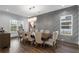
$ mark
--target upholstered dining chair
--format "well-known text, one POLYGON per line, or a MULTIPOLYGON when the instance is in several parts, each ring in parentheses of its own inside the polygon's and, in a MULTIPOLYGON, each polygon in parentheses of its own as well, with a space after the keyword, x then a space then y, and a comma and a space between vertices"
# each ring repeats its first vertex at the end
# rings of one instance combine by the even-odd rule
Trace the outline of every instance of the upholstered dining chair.
POLYGON ((54 31, 56 32, 53 32, 53 45, 55 45, 58 38, 58 31, 54 31))
POLYGON ((41 32, 41 33, 45 31, 43 29, 39 31, 41 32))
POLYGON ((38 29, 36 29, 35 32, 38 32, 38 29))
POLYGON ((27 32, 28 40, 29 42, 30 40, 31 46, 34 42, 34 38, 31 37, 31 32, 27 32))
POLYGON ((41 39, 41 32, 35 32, 35 38, 36 46, 39 44, 41 44, 42 47, 43 41, 41 39))
POLYGON ((51 38, 47 41, 44 43, 49 45, 51 46, 54 46, 56 43, 57 38, 58 40, 58 31, 54 31, 56 32, 53 32, 52 38, 51 38))
POLYGON ((19 38, 21 43, 22 36, 22 32, 18 31, 17 30, 18 36, 18 40, 19 38))
POLYGON ((45 33, 50 33, 50 31, 49 30, 45 30, 45 33))
POLYGON ((28 39, 27 32, 23 32, 22 35, 22 39, 24 44, 28 39))

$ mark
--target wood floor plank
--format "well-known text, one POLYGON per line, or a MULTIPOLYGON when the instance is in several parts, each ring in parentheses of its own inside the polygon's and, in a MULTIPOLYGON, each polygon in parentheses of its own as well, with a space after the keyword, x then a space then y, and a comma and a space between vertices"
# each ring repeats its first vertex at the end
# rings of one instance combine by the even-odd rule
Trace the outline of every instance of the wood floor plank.
POLYGON ((67 46, 59 43, 57 44, 57 48, 49 47, 50 46, 46 47, 41 47, 37 46, 39 47, 32 46, 26 43, 26 44, 19 43, 21 42, 16 38, 15 39, 11 39, 11 43, 10 48, 6 48, 4 49, 0 48, 0 53, 79 53, 79 48, 74 48, 67 45, 67 46))

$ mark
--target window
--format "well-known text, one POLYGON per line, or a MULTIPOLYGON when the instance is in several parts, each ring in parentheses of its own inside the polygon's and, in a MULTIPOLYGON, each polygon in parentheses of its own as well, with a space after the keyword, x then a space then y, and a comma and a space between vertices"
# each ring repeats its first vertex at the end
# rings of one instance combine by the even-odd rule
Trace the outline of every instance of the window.
POLYGON ((14 32, 18 30, 20 27, 23 28, 23 21, 17 20, 12 20, 10 21, 11 31, 13 31, 14 32))
POLYGON ((61 16, 60 19, 60 34, 63 35, 72 35, 73 23, 73 19, 72 15, 64 15, 66 16, 61 16))
POLYGON ((11 26, 11 31, 16 31, 17 29, 17 20, 11 20, 10 24, 11 26))

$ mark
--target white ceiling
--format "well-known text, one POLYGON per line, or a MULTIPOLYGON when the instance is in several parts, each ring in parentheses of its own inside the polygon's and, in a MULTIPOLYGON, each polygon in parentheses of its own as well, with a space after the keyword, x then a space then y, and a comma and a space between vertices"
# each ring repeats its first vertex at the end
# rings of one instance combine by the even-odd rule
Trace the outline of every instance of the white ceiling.
POLYGON ((73 5, 62 5, 64 6, 60 5, 35 5, 37 6, 33 5, 0 5, 0 10, 3 11, 9 12, 17 15, 28 17, 35 16, 49 12, 61 9, 66 8, 71 6, 73 5), (31 8, 34 6, 36 7, 30 10, 28 9, 31 8))

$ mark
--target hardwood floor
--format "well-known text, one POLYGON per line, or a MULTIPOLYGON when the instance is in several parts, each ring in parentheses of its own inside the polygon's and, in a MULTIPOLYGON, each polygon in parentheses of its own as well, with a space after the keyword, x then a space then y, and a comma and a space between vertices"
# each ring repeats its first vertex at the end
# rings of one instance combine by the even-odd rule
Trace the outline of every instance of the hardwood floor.
POLYGON ((24 44, 20 43, 21 42, 17 39, 11 39, 11 44, 10 48, 3 48, 5 49, 0 48, 0 53, 79 53, 79 49, 76 47, 72 47, 64 45, 62 44, 64 43, 59 43, 57 44, 57 48, 49 47, 50 46, 46 47, 41 47, 37 46, 39 47, 35 47, 33 46, 28 44, 24 44))

